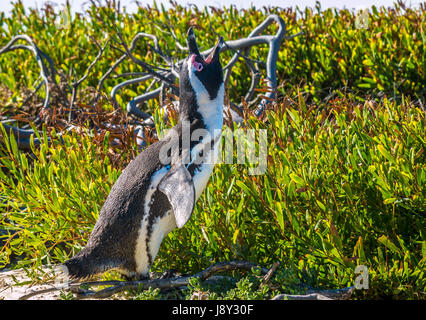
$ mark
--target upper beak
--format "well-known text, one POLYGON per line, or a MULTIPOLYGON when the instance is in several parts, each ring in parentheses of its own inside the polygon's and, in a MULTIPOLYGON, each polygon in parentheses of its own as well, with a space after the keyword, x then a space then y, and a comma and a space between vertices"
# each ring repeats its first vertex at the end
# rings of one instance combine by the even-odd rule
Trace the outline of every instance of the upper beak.
POLYGON ((192 26, 188 29, 187 36, 187 43, 190 55, 191 54, 195 54, 199 56, 200 54, 196 41, 195 35, 193 31, 193 27, 192 26))
POLYGON ((220 52, 223 45, 223 38, 224 37, 220 36, 215 46, 205 60, 206 63, 210 63, 217 60, 219 57, 220 52))

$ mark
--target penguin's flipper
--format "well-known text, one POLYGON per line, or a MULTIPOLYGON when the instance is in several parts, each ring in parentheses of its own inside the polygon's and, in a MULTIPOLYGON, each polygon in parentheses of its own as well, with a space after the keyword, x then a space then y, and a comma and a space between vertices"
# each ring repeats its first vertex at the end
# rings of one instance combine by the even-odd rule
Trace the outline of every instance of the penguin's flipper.
POLYGON ((158 189, 166 195, 172 207, 175 217, 177 227, 182 228, 189 220, 192 214, 195 204, 195 187, 190 173, 184 165, 180 165, 173 168, 163 177, 158 186, 158 189))

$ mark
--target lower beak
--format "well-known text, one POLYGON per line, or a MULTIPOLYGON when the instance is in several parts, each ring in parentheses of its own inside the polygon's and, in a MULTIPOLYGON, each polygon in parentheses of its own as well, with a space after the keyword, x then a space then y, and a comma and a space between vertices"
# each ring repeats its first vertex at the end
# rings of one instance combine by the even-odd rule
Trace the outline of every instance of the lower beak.
POLYGON ((212 63, 210 62, 215 61, 218 59, 220 51, 223 45, 223 37, 220 37, 218 40, 218 41, 213 49, 205 60, 206 63, 212 63))

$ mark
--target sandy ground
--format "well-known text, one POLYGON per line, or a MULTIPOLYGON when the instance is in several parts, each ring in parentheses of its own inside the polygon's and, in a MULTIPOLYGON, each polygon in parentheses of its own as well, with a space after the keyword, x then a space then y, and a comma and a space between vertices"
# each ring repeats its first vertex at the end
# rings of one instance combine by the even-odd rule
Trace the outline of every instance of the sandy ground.
MULTIPOLYGON (((0 271, 0 300, 14 300, 25 299, 26 296, 36 291, 42 291, 47 289, 51 289, 60 284, 52 278, 52 274, 47 270, 46 274, 42 278, 44 284, 37 284, 30 278, 24 270, 20 269, 18 270, 14 270, 0 271)), ((60 299, 61 290, 55 290, 50 292, 42 293, 27 298, 30 300, 47 300, 60 299)))

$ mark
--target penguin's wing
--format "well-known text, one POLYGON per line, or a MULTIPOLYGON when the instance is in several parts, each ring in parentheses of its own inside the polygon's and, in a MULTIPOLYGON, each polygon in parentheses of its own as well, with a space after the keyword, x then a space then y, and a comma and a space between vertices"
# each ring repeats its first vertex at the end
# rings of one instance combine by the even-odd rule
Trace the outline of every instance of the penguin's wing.
POLYGON ((177 227, 182 228, 189 220, 192 214, 195 204, 195 187, 191 176, 187 169, 184 165, 180 165, 173 168, 163 177, 158 186, 158 189, 166 195, 172 207, 175 217, 177 227))

